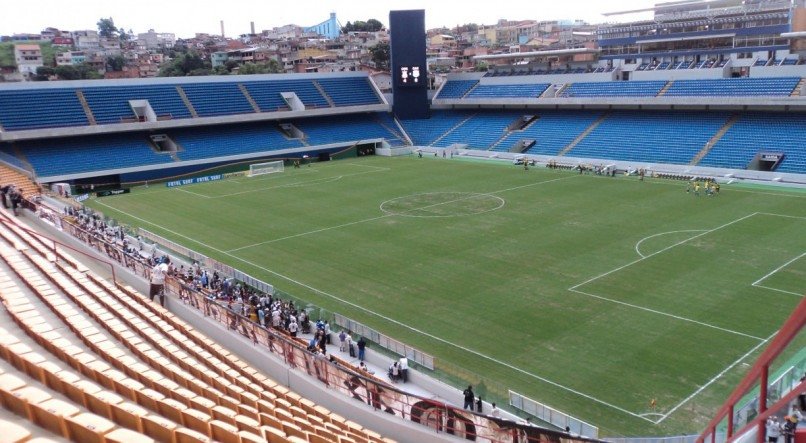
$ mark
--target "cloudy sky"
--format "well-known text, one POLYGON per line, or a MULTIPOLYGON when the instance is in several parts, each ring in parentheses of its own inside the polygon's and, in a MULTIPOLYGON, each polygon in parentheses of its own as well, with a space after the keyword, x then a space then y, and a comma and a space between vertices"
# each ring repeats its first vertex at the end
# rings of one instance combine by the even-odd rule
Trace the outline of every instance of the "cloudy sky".
MULTIPOLYGON (((254 21, 257 31, 291 23, 304 26, 316 24, 328 18, 330 12, 336 12, 340 23, 376 18, 388 25, 388 11, 396 9, 426 9, 427 28, 443 26, 451 27, 470 22, 491 24, 502 18, 511 19, 583 19, 596 24, 607 20, 601 13, 651 7, 655 2, 651 0, 621 0, 617 2, 598 0, 511 0, 502 2, 473 0, 456 1, 444 0, 346 0, 334 1, 308 0, 276 1, 222 0, 217 1, 191 0, 37 0, 33 2, 11 1, 3 5, 0 15, 0 35, 29 32, 36 33, 49 26, 67 30, 95 29, 99 17, 113 17, 115 24, 140 33, 152 28, 159 32, 174 32, 179 37, 190 37, 196 32, 219 33, 219 20, 224 20, 226 35, 233 36, 249 32, 250 21, 254 21)), ((617 21, 636 18, 636 16, 624 16, 617 21)))

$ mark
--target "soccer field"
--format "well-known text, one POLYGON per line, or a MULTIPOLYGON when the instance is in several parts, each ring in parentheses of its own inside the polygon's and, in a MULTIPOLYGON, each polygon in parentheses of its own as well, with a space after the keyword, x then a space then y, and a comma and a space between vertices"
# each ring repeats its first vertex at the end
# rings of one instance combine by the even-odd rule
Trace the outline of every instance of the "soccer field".
POLYGON ((134 189, 130 194, 91 200, 86 204, 121 222, 142 227, 240 269, 302 299, 364 323, 436 357, 437 362, 478 373, 510 389, 600 427, 600 435, 660 435, 699 432, 806 291, 806 193, 725 185, 717 197, 687 195, 685 182, 592 175, 458 159, 369 157, 316 164, 269 175, 171 188, 160 186, 134 189))

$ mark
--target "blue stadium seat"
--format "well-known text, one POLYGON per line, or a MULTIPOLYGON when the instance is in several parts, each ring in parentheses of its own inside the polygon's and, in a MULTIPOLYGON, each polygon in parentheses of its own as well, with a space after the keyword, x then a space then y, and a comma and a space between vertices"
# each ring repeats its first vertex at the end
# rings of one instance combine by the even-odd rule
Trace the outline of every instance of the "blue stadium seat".
POLYGON ((571 157, 611 159, 641 162, 680 164, 687 164, 704 146, 708 141, 725 123, 729 117, 728 113, 684 112, 662 111, 653 112, 645 111, 614 111, 566 155, 571 157))
POLYGON ((353 106, 382 104, 382 102, 366 77, 347 77, 343 78, 335 78, 316 80, 337 107, 346 106, 353 106))
POLYGON ((674 81, 670 88, 666 91, 665 96, 789 96, 800 81, 800 77, 781 77, 779 78, 750 78, 691 80, 682 80, 674 81))
POLYGON ((379 138, 385 139, 393 145, 402 145, 403 141, 394 133, 390 130, 388 125, 382 125, 378 119, 383 119, 383 116, 370 114, 353 114, 355 115, 333 116, 325 118, 316 118, 300 119, 293 122, 306 136, 306 140, 309 145, 322 145, 332 143, 351 142, 355 141, 379 138))
POLYGON ((201 117, 238 114, 254 113, 254 110, 236 83, 209 82, 208 83, 190 83, 182 84, 181 86, 192 104, 197 113, 201 117))
POLYGON ((489 98, 537 98, 551 85, 548 83, 541 83, 539 84, 511 84, 503 85, 497 84, 493 85, 481 84, 477 86, 464 97, 468 99, 489 98))
POLYGON ((17 145, 33 167, 39 178, 43 177, 110 170, 171 162, 172 158, 166 154, 158 154, 150 145, 147 134, 127 133, 82 137, 45 139, 21 142, 17 145))
POLYGON ((260 152, 299 147, 303 146, 299 140, 287 139, 279 130, 276 123, 270 122, 255 123, 219 126, 197 127, 170 131, 170 134, 182 149, 177 156, 182 160, 194 160, 260 152))
POLYGON ((521 131, 514 131, 494 147, 495 151, 507 152, 517 143, 522 140, 534 140, 536 144, 524 153, 530 154, 549 155, 557 155, 561 150, 575 139, 597 119, 602 115, 598 112, 584 111, 539 111, 535 113, 539 118, 521 131))
POLYGON ((449 80, 442 88, 437 98, 442 99, 448 99, 461 98, 472 88, 479 82, 475 80, 449 80))
POLYGON ((126 86, 102 86, 96 87, 86 87, 81 89, 87 101, 98 124, 120 123, 122 119, 134 117, 129 100, 147 100, 158 117, 169 116, 174 119, 191 117, 190 112, 185 105, 174 85, 148 85, 126 86))
POLYGON ((437 139, 444 134, 466 119, 474 115, 472 112, 448 111, 433 111, 430 119, 404 120, 399 121, 411 139, 414 145, 421 146, 429 146, 437 139))
POLYGON ((665 81, 614 81, 610 82, 587 82, 573 83, 563 91, 562 96, 571 97, 653 97, 657 95, 667 82, 665 81))
POLYGON ((50 88, 37 90, 8 90, 0 91, 0 124, 7 131, 38 129, 45 128, 89 125, 88 120, 74 88, 50 88))
POLYGON ((742 115, 739 119, 722 137, 702 160, 698 165, 744 169, 759 151, 784 152, 784 159, 775 171, 806 174, 806 146, 802 143, 806 138, 806 119, 801 115, 789 113, 748 113, 742 115))
POLYGON ((275 112, 289 109, 287 104, 280 94, 283 92, 294 92, 307 108, 313 108, 328 107, 329 105, 327 101, 315 86, 311 80, 285 80, 283 81, 252 81, 243 83, 253 99, 258 105, 262 112, 275 112))
POLYGON ((461 125, 433 144, 433 146, 442 147, 447 147, 453 144, 465 144, 474 149, 488 149, 506 134, 506 130, 516 119, 520 118, 521 113, 508 112, 476 113, 461 125))

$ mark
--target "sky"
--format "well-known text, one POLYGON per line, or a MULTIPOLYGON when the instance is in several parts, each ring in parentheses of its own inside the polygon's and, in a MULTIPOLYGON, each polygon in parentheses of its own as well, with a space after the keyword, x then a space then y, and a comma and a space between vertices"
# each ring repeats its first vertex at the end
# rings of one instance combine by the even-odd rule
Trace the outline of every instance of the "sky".
POLYGON ((306 26, 314 25, 326 20, 331 12, 336 12, 338 20, 343 24, 347 22, 375 18, 388 25, 388 11, 402 9, 426 9, 426 28, 449 27, 467 23, 492 24, 503 18, 511 20, 530 19, 544 20, 563 19, 582 19, 592 23, 623 21, 639 18, 634 15, 607 19, 602 13, 651 7, 656 2, 652 0, 621 0, 614 2, 599 0, 512 0, 500 2, 493 0, 467 0, 461 1, 439 0, 341 0, 337 1, 295 0, 266 0, 258 2, 253 0, 70 0, 37 0, 31 3, 14 1, 2 6, 0 17, 0 36, 18 33, 37 33, 49 26, 65 30, 96 29, 99 17, 112 17, 116 25, 138 33, 153 29, 158 32, 173 32, 179 37, 192 37, 196 32, 219 33, 221 19, 225 21, 225 35, 233 37, 250 32, 250 22, 254 20, 256 32, 287 24, 306 26))

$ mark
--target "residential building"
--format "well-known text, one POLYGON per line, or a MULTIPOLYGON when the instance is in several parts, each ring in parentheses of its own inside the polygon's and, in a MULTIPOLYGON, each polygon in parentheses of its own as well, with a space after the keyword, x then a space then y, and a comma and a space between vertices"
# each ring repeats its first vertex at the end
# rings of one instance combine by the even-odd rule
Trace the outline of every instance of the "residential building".
POLYGON ((37 44, 16 44, 14 48, 15 61, 19 72, 26 77, 36 74, 38 68, 43 66, 43 58, 40 46, 37 44))

